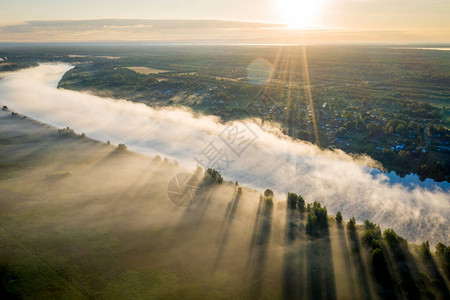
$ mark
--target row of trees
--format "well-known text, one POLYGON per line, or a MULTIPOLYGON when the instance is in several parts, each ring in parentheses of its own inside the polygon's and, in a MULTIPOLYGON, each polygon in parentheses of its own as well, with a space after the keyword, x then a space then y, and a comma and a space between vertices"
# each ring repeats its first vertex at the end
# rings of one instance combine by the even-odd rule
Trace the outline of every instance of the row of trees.
MULTIPOLYGON (((377 261, 382 253, 382 247, 383 243, 391 247, 407 245, 407 240, 397 234, 392 228, 388 228, 382 232, 380 226, 366 219, 362 226, 357 226, 355 218, 351 217, 345 225, 347 231, 350 235, 355 234, 358 228, 363 231, 360 237, 362 244, 371 250, 373 260, 377 261)), ((306 220, 306 233, 312 237, 322 237, 328 233, 328 216, 326 207, 322 207, 320 203, 316 201, 305 206, 305 201, 302 196, 295 193, 287 193, 287 209, 291 212, 297 212, 302 214, 307 213, 306 220)), ((441 259, 450 273, 450 247, 442 243, 437 243, 436 248, 435 255, 441 259)), ((339 228, 342 227, 343 219, 342 214, 339 210, 334 218, 339 228)), ((429 243, 427 241, 419 245, 424 249, 429 249, 429 243)), ((273 197, 272 190, 266 190, 266 193, 270 192, 273 197)))
POLYGON ((86 137, 84 133, 80 134, 81 135, 76 134, 76 132, 72 129, 69 127, 65 127, 67 128, 58 129, 58 134, 64 137, 79 137, 84 138, 86 137))
MULTIPOLYGON (((449 294, 445 281, 441 275, 443 273, 450 279, 450 247, 438 242, 434 256, 427 241, 419 245, 409 245, 406 239, 402 238, 391 227, 383 231, 378 225, 366 219, 362 225, 357 225, 354 216, 345 223, 346 232, 348 239, 349 255, 362 266, 364 256, 368 257, 369 271, 373 274, 373 278, 376 283, 375 288, 382 299, 396 299, 400 295, 407 299, 448 299, 449 294), (421 264, 420 270, 416 264, 417 258, 413 257, 412 252, 418 253, 421 264), (367 255, 362 254, 367 251, 367 255)), ((327 209, 317 202, 310 203, 306 207, 306 211, 300 212, 298 207, 302 207, 303 197, 293 193, 287 193, 287 208, 288 212, 286 224, 288 242, 294 240, 298 228, 305 228, 306 233, 312 240, 328 235, 328 222, 327 209), (303 218, 296 218, 295 214, 302 215, 306 212, 306 228, 301 225, 303 218)), ((342 229, 343 218, 341 212, 337 212, 335 218, 338 228, 342 229)), ((365 272, 363 266, 356 272, 365 272)), ((365 284, 363 280, 358 284, 365 284)))

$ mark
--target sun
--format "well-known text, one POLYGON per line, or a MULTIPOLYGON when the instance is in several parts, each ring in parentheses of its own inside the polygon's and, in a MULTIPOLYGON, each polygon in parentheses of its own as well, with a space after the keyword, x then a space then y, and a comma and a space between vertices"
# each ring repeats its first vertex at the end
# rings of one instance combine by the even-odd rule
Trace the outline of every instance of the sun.
POLYGON ((303 28, 315 25, 314 23, 322 8, 324 0, 277 0, 276 6, 278 11, 283 19, 290 27, 295 28, 303 28))

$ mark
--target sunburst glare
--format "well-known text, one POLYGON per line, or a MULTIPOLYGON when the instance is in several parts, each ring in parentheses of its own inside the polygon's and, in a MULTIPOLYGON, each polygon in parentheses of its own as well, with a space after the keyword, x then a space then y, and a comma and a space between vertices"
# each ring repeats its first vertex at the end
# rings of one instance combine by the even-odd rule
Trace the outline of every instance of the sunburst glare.
POLYGON ((307 0, 277 0, 276 5, 277 9, 279 13, 283 19, 290 27, 295 28, 304 28, 308 27, 313 26, 323 7, 324 0, 317 0, 313 1, 307 0))

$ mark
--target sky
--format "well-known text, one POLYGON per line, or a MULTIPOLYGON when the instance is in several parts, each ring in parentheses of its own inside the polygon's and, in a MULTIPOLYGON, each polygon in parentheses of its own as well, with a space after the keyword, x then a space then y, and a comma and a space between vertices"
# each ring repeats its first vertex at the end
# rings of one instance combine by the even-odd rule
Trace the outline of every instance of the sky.
POLYGON ((279 42, 280 35, 289 42, 296 43, 300 41, 299 34, 307 32, 307 41, 316 42, 324 40, 390 42, 434 42, 445 43, 450 42, 450 1, 446 0, 269 0, 157 0, 129 0, 125 1, 111 0, 81 0, 75 1, 57 0, 0 0, 0 41, 119 41, 126 40, 143 41, 199 40, 199 34, 204 34, 224 41, 245 39, 259 34, 266 38, 268 42, 279 42), (171 33, 164 36, 144 24, 120 25, 114 26, 114 22, 110 22, 106 28, 100 26, 87 28, 73 23, 74 20, 86 22, 101 19, 152 20, 158 19, 221 20, 241 21, 240 26, 236 27, 236 22, 230 23, 228 28, 221 28, 222 32, 218 32, 213 25, 208 26, 210 31, 197 31, 194 27, 189 31, 181 25, 171 27, 171 33), (250 28, 242 22, 255 22, 267 24, 261 28, 250 28), (279 28, 271 29, 270 24, 285 24, 282 34, 279 28), (54 21, 68 21, 68 23, 60 22, 56 25, 54 21))

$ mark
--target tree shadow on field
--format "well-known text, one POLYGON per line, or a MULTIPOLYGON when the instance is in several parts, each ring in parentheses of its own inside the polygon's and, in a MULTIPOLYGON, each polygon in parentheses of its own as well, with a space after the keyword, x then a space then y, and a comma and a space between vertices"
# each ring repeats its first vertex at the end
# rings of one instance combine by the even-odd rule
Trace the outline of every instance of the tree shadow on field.
POLYGON ((218 241, 218 250, 214 264, 213 271, 214 272, 216 271, 224 252, 228 239, 230 233, 230 229, 234 219, 242 192, 242 188, 237 188, 232 200, 227 208, 225 215, 224 220, 221 231, 221 234, 218 241))
POLYGON ((254 227, 250 246, 246 269, 246 274, 245 278, 250 280, 250 299, 259 299, 262 287, 262 279, 266 264, 268 248, 271 235, 271 231, 274 201, 270 198, 265 198, 261 197, 259 202, 258 209, 255 219, 254 227))

